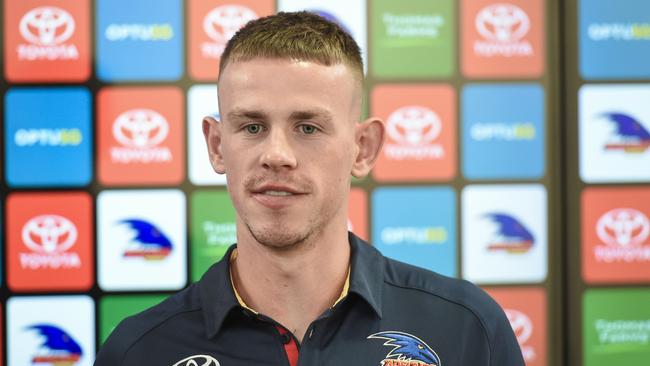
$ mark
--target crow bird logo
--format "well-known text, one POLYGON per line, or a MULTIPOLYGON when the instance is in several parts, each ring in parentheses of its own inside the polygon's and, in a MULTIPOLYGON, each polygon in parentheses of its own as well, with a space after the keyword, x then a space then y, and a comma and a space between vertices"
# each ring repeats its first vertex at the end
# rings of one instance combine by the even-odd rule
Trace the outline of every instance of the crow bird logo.
POLYGON ((498 231, 493 243, 489 247, 490 250, 497 250, 502 249, 511 252, 524 252, 530 249, 534 243, 534 237, 528 229, 517 219, 507 214, 501 213, 492 213, 485 215, 499 226, 498 231))
POLYGON ((373 334, 367 337, 369 339, 381 339, 386 341, 382 344, 394 348, 386 355, 386 359, 382 361, 382 365, 391 365, 390 360, 420 361, 419 366, 441 366, 441 362, 438 356, 427 344, 417 337, 410 334, 398 331, 386 331, 373 334))
POLYGON ((32 361, 34 363, 45 363, 61 365, 71 365, 78 361, 82 354, 82 350, 79 344, 67 333, 63 330, 55 326, 46 324, 38 324, 26 328, 37 331, 46 340, 39 346, 49 351, 49 354, 35 356, 32 361))
POLYGON ((120 224, 125 224, 127 225, 136 232, 136 234, 132 241, 138 244, 139 249, 130 249, 126 251, 124 255, 128 257, 133 257, 140 256, 149 259, 161 259, 166 257, 172 251, 172 243, 162 232, 162 231, 152 224, 146 221, 139 219, 127 219, 120 221, 120 224))
POLYGON ((604 148, 608 150, 623 150, 627 152, 643 152, 650 147, 650 132, 635 118, 627 114, 614 112, 615 113, 605 113, 603 116, 616 125, 616 134, 623 140, 616 143, 608 143, 604 148))

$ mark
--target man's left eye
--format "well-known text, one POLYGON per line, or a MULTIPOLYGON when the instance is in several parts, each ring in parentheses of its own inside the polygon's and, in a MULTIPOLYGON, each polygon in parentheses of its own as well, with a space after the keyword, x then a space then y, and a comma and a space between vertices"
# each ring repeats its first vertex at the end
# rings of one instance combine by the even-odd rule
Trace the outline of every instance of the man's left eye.
POLYGON ((303 124, 299 126, 300 132, 304 133, 305 134, 313 134, 317 132, 318 130, 315 126, 306 124, 303 124))

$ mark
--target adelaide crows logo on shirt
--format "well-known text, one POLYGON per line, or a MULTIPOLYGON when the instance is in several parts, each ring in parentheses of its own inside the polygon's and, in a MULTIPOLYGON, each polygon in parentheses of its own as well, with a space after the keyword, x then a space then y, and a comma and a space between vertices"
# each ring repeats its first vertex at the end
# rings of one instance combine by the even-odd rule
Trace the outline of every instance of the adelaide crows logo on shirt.
POLYGON ((46 339, 40 348, 40 352, 32 357, 32 364, 48 364, 62 366, 74 365, 82 357, 82 350, 79 344, 66 332, 58 327, 46 324, 37 324, 28 328, 36 331, 46 339))
POLYGON ((410 334, 398 331, 386 331, 373 334, 367 337, 369 339, 381 339, 386 341, 382 344, 393 348, 385 357, 381 362, 381 366, 441 366, 441 361, 435 351, 419 338, 410 334))
POLYGON ((147 260, 160 260, 165 258, 172 252, 172 244, 169 238, 159 229, 153 224, 147 221, 139 219, 128 219, 119 223, 128 225, 136 234, 128 248, 124 252, 124 257, 141 257, 147 260))

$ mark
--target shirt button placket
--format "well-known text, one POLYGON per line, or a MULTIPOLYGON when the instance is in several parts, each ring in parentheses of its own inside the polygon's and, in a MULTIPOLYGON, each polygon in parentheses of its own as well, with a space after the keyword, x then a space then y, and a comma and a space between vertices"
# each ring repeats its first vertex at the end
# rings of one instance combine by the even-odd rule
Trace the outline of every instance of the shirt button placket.
POLYGON ((303 340, 297 366, 308 365, 317 365, 317 347, 313 347, 313 340, 316 334, 315 331, 315 325, 311 325, 308 329, 306 333, 306 338, 303 340))

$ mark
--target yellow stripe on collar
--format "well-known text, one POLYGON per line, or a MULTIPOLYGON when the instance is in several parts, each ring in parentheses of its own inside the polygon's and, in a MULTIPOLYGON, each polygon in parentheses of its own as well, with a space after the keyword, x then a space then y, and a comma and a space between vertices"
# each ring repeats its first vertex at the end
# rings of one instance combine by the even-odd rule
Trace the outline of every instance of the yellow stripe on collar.
POLYGON ((229 266, 229 272, 231 285, 235 296, 239 304, 244 308, 252 312, 257 315, 260 313, 256 311, 248 306, 239 294, 234 284, 232 273, 232 262, 236 259, 237 255, 237 248, 235 248, 231 253, 229 260, 231 264, 231 266, 229 266))
MULTIPOLYGON (((239 304, 244 308, 252 312, 257 315, 260 313, 249 307, 241 297, 238 292, 234 284, 232 273, 232 265, 229 271, 231 285, 235 296, 239 304)), ((350 277, 351 269, 349 265, 344 286, 341 293, 339 297, 332 306, 333 307, 337 305, 341 301, 348 295, 350 283, 350 277)), ((231 264, 237 257, 237 247, 231 253, 229 260, 231 264)))

